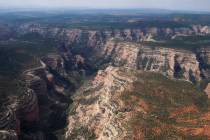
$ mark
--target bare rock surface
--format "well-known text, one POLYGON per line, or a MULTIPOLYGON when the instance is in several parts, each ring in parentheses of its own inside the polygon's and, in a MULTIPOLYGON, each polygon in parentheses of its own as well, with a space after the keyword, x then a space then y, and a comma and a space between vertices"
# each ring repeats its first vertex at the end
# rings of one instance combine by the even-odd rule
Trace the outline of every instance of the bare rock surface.
POLYGON ((102 140, 109 139, 121 139, 126 136, 122 121, 126 121, 130 118, 129 113, 131 111, 128 106, 127 108, 122 101, 118 100, 121 93, 131 89, 132 87, 132 83, 134 80, 136 78, 128 73, 119 74, 120 72, 119 68, 115 68, 111 66, 102 71, 99 71, 97 75, 93 81, 91 86, 84 90, 82 94, 76 98, 75 107, 72 112, 75 115, 70 115, 68 119, 69 124, 68 125, 68 129, 66 134, 66 138, 81 139, 87 139, 87 137, 97 137, 97 139, 104 139, 102 140), (77 131, 82 131, 84 130, 88 131, 84 134, 78 135, 74 133, 77 131), (126 112, 122 116, 118 115, 118 112, 126 112))
POLYGON ((18 137, 15 131, 11 130, 5 131, 7 130, 0 130, 0 139, 3 140, 18 140, 18 137))

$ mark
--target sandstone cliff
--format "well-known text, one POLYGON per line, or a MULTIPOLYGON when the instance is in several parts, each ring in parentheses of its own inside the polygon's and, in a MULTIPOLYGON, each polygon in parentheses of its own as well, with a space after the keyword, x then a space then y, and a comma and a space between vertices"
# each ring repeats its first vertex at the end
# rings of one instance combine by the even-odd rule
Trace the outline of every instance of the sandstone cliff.
POLYGON ((45 37, 50 37, 54 38, 59 42, 65 43, 63 45, 59 44, 58 51, 62 54, 57 57, 56 63, 52 61, 47 63, 55 63, 59 64, 63 71, 67 70, 71 70, 77 65, 74 57, 79 54, 86 62, 82 63, 86 65, 89 60, 93 65, 95 64, 100 67, 103 63, 110 63, 115 66, 125 66, 140 69, 146 71, 152 71, 159 72, 170 77, 182 79, 196 83, 198 83, 204 79, 209 79, 208 61, 209 47, 205 47, 200 46, 196 51, 187 51, 183 49, 173 49, 161 46, 156 47, 152 45, 142 45, 146 41, 155 42, 157 37, 159 38, 172 40, 179 36, 189 36, 193 35, 204 36, 210 33, 210 26, 192 25, 188 27, 161 28, 151 27, 132 29, 116 29, 92 30, 53 28, 48 28, 40 24, 26 23, 19 28, 21 34, 34 33, 38 33, 45 37))
POLYGON ((195 87, 188 82, 170 80, 159 74, 152 72, 145 72, 123 67, 114 67, 110 66, 103 70, 99 71, 92 82, 82 87, 74 98, 74 102, 70 109, 65 137, 66 139, 85 140, 93 139, 102 140, 124 140, 131 139, 129 140, 166 139, 180 139, 187 140, 193 138, 198 139, 209 138, 209 134, 207 132, 209 129, 208 118, 208 109, 202 113, 202 109, 205 105, 205 94, 197 91, 195 87), (202 123, 198 122, 200 117, 206 120, 202 123), (184 116, 189 113, 193 114, 192 117, 184 116), (192 127, 192 125, 197 125, 200 124, 199 127, 192 127), (175 89, 174 86, 180 87, 175 89), (195 116, 199 114, 201 116, 195 116))
POLYGON ((84 89, 83 93, 76 98, 74 104, 75 108, 72 109, 70 113, 71 114, 68 119, 69 124, 68 125, 68 129, 66 134, 66 138, 73 139, 86 139, 95 138, 107 140, 112 139, 121 139, 126 136, 126 131, 123 127, 122 121, 127 121, 130 117, 130 109, 126 107, 124 103, 118 99, 122 93, 128 90, 132 87, 132 82, 134 81, 135 77, 134 77, 128 73, 120 73, 119 69, 110 66, 105 71, 99 71, 97 75, 88 89, 84 89), (117 116, 118 112, 126 112, 123 116, 118 115, 117 116), (82 135, 82 130, 86 132, 82 135), (81 133, 81 135, 77 134, 81 133))
POLYGON ((175 78, 182 79, 193 82, 200 82, 204 78, 209 79, 208 68, 203 66, 208 66, 208 51, 203 52, 208 49, 201 48, 196 52, 188 51, 181 49, 175 49, 160 47, 147 46, 139 44, 126 42, 117 42, 113 40, 109 40, 101 53, 102 59, 104 59, 106 63, 110 63, 115 66, 123 66, 141 70, 145 71, 158 72, 170 77, 175 78))
MULTIPOLYGON (((163 133, 175 134, 181 138, 185 139, 191 133, 195 136, 202 136, 209 137, 208 131, 209 127, 207 123, 209 120, 208 113, 200 115, 207 121, 203 124, 199 124, 198 118, 195 122, 189 121, 200 126, 199 129, 182 126, 178 124, 188 122, 187 118, 179 118, 176 111, 177 107, 183 108, 187 104, 187 109, 180 113, 182 115, 193 112, 195 116, 202 112, 199 109, 200 100, 196 98, 204 93, 197 93, 196 89, 190 90, 190 87, 194 86, 189 83, 183 83, 176 85, 181 89, 175 92, 171 89, 171 85, 176 84, 168 79, 160 80, 163 83, 158 83, 159 77, 153 73, 160 73, 174 79, 182 79, 196 83, 200 83, 204 80, 209 80, 210 76, 209 66, 210 64, 210 52, 209 47, 200 46, 194 51, 172 48, 161 46, 146 45, 142 42, 155 42, 159 38, 173 40, 181 36, 189 36, 193 35, 204 36, 210 34, 210 26, 193 25, 189 27, 171 28, 158 28, 154 27, 138 29, 120 29, 90 30, 58 28, 49 28, 38 24, 31 23, 23 24, 17 31, 19 35, 26 35, 30 33, 37 33, 45 38, 51 38, 55 40, 57 47, 57 51, 46 55, 40 59, 42 66, 37 68, 31 69, 23 73, 26 89, 12 106, 13 110, 0 120, 1 134, 12 138, 19 134, 19 130, 18 121, 23 125, 25 121, 30 126, 23 126, 27 129, 32 129, 36 126, 36 132, 28 133, 21 131, 21 135, 26 139, 43 140, 47 137, 42 129, 61 128, 65 125, 67 114, 68 116, 68 125, 65 137, 71 139, 99 139, 103 140, 120 139, 146 139, 154 134, 154 138, 161 138, 161 136, 168 136, 163 133), (90 85, 82 87, 75 95, 74 101, 69 114, 65 112, 72 101, 69 97, 73 95, 74 91, 79 87, 83 80, 89 73, 93 74, 96 70, 106 68, 107 69, 98 71, 97 75, 90 85), (185 97, 185 88, 188 87, 187 98, 182 99, 187 102, 184 106, 182 100, 178 101, 176 99, 185 97), (171 119, 177 123, 179 127, 172 124, 166 124, 164 120, 171 121, 171 119), (16 126, 14 134, 10 132, 11 126, 16 126), (164 81, 169 81, 169 87, 165 86, 164 81), (171 110, 163 105, 169 105, 171 110), (12 113, 16 117, 10 117, 12 113), (158 85, 153 85, 155 81, 158 85), (144 78, 145 74, 149 77, 144 78), (147 75, 155 76, 152 78, 147 75)), ((205 91, 210 95, 208 86, 205 91)))

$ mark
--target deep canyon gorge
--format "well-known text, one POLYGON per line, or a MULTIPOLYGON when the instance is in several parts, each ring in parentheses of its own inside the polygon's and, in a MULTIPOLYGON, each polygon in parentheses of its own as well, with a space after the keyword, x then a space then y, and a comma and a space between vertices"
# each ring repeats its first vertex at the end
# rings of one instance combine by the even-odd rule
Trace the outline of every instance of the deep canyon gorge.
MULTIPOLYGON (((89 140, 93 139, 104 140, 128 140, 132 139, 137 140, 152 139, 156 140, 161 139, 181 140, 196 139, 210 139, 210 111, 208 103, 210 96, 210 25, 191 23, 187 26, 182 24, 177 27, 164 26, 165 22, 161 22, 162 26, 157 27, 153 25, 149 26, 135 27, 123 27, 119 29, 111 28, 97 28, 93 29, 56 27, 34 22, 25 22, 4 26, 4 30, 0 30, 0 42, 3 44, 20 40, 25 43, 32 43, 31 39, 36 38, 35 42, 43 41, 48 45, 52 47, 50 51, 44 52, 42 56, 33 58, 36 62, 35 66, 29 66, 18 74, 17 89, 18 95, 12 95, 8 97, 6 101, 2 101, 0 116, 0 139, 17 140, 89 140), (24 37, 28 39, 21 40, 24 37)), ((173 22, 177 24, 184 21, 178 21, 174 19, 173 22)), ((142 22, 132 21, 136 24, 143 24, 142 22)), ((17 52, 26 53, 21 48, 17 52)))

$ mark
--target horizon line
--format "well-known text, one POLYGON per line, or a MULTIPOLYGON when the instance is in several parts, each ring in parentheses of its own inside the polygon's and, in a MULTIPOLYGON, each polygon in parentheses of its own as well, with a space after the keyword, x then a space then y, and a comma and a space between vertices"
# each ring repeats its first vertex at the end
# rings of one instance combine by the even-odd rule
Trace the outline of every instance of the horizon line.
POLYGON ((34 11, 38 11, 55 10, 62 11, 85 10, 116 10, 132 10, 136 11, 141 10, 145 10, 146 13, 146 10, 153 10, 153 12, 156 11, 163 11, 173 13, 179 12, 178 13, 182 12, 187 13, 210 13, 210 11, 204 10, 191 10, 177 9, 161 8, 144 8, 138 7, 134 8, 126 7, 121 8, 117 7, 109 8, 103 7, 105 8, 99 7, 101 8, 91 7, 72 7, 66 6, 52 7, 48 6, 50 7, 39 6, 33 7, 28 7, 12 6, 0 6, 0 10, 20 10, 34 11))

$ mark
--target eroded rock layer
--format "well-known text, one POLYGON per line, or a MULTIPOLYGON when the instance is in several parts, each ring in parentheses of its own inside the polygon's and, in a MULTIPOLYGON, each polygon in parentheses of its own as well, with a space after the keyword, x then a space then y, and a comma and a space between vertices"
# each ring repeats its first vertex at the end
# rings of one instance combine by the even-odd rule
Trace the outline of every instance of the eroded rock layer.
MULTIPOLYGON (((98 62, 108 62, 115 66, 123 66, 135 68, 147 71, 155 71, 171 77, 190 81, 194 83, 202 81, 204 79, 209 79, 210 75, 208 64, 209 47, 200 46, 196 51, 187 51, 183 49, 172 49, 165 47, 160 46, 156 47, 141 44, 144 42, 151 42, 155 43, 161 41, 156 38, 162 38, 168 40, 174 40, 180 37, 199 36, 203 37, 210 34, 210 26, 195 25, 191 25, 184 27, 142 27, 130 29, 106 29, 102 30, 98 29, 92 30, 75 29, 57 28, 48 28, 41 24, 25 23, 20 26, 19 31, 22 34, 33 33, 37 33, 44 37, 50 37, 55 38, 58 42, 62 42, 62 45, 59 44, 58 50, 59 54, 44 58, 43 61, 64 75, 68 75, 67 71, 82 69, 87 69, 87 60, 90 60, 92 65, 97 64, 101 66, 98 62), (78 53, 80 57, 80 64, 76 63, 78 59, 78 53)), ((182 48, 182 45, 177 47, 182 48)))
POLYGON ((178 139, 187 140, 192 138, 199 139, 210 139, 208 132, 209 128, 209 107, 203 99, 207 97, 203 92, 199 92, 191 83, 182 80, 177 81, 169 79, 160 74, 152 72, 146 72, 123 67, 114 67, 110 66, 103 70, 99 71, 94 80, 80 89, 74 98, 74 102, 69 113, 68 122, 65 137, 66 139, 85 140, 91 139, 104 140, 139 140, 162 139, 178 139), (203 112, 202 110, 206 107, 208 108, 203 112), (192 116, 186 116, 189 112, 192 116), (200 123, 200 116, 202 119, 202 123, 200 123), (174 88, 175 85, 180 88, 174 88))
POLYGON ((130 109, 125 106, 124 103, 119 100, 117 100, 121 94, 132 87, 132 82, 134 81, 135 77, 134 77, 128 73, 120 73, 118 69, 110 66, 104 71, 99 71, 92 84, 89 88, 83 90, 83 94, 76 99, 75 103, 75 107, 72 111, 73 115, 70 115, 68 119, 69 124, 68 125, 68 129, 66 134, 66 138, 79 139, 87 139, 88 135, 91 137, 96 137, 99 139, 119 139, 123 138, 126 134, 121 122, 122 120, 117 116, 118 112, 127 112, 124 114, 125 120, 130 119, 129 115, 130 109), (81 135, 77 135, 77 131, 88 131, 81 135))
MULTIPOLYGON (((14 129, 19 135, 18 121, 30 123, 38 122, 37 132, 29 133, 22 132, 24 139, 42 140, 47 138, 42 129, 53 129, 62 128, 65 124, 67 114, 66 110, 72 101, 69 98, 73 93, 85 76, 89 73, 93 73, 98 69, 105 68, 107 69, 98 71, 97 75, 90 85, 80 90, 81 93, 75 96, 73 107, 69 114, 67 131, 65 135, 66 139, 98 139, 102 140, 129 139, 145 139, 154 134, 160 139, 164 134, 166 130, 170 130, 170 134, 177 132, 180 137, 184 139, 189 132, 195 135, 209 136, 208 132, 209 128, 208 124, 201 124, 199 129, 170 125, 160 122, 164 120, 172 119, 177 123, 182 122, 187 123, 176 115, 170 113, 164 105, 169 105, 173 104, 170 111, 179 105, 185 95, 185 88, 175 93, 163 85, 160 84, 151 90, 147 86, 152 86, 154 81, 152 78, 161 78, 156 75, 149 80, 145 79, 137 79, 139 72, 141 77, 144 77, 143 72, 151 72, 160 73, 169 77, 186 80, 195 83, 201 83, 203 79, 209 81, 210 75, 209 67, 210 61, 210 52, 209 47, 201 47, 193 51, 181 49, 174 49, 171 47, 154 46, 144 45, 145 42, 156 43, 158 37, 165 39, 174 40, 180 37, 187 36, 204 36, 210 34, 210 26, 192 25, 185 27, 163 28, 150 27, 127 29, 84 30, 80 29, 49 28, 38 24, 29 23, 21 25, 17 32, 21 35, 26 35, 32 33, 37 33, 44 38, 53 38, 58 45, 57 52, 51 53, 41 58, 41 67, 24 71, 23 78, 26 83, 26 89, 14 104, 13 108, 16 112, 5 113, 4 110, 0 122, 0 129, 5 129, 2 133, 6 136, 14 136, 6 129, 14 129), (159 112, 163 112, 164 116, 157 114, 156 110, 159 112), (149 124, 151 119, 157 125, 149 124), (168 97, 170 93, 176 94, 179 93, 182 95, 172 95, 168 97), (12 114, 19 115, 17 120, 12 114), (160 100, 163 104, 155 103, 160 100), (179 103, 176 98, 181 98, 179 103), (153 128, 146 128, 151 125, 153 128), (145 91, 146 88, 150 92, 145 91), (159 118, 167 116, 162 119, 159 118)), ((195 90, 185 99, 192 102, 186 110, 195 113, 202 113, 197 108, 201 101, 193 97, 195 90)), ((205 114, 204 118, 209 121, 208 114, 205 114)), ((205 92, 209 92, 208 86, 205 92)), ((194 123, 198 124, 197 119, 194 123)), ((26 127, 28 130, 32 127, 26 127)), ((167 81, 165 78, 162 82, 167 81)))
POLYGON ((186 80, 195 82, 196 81, 200 81, 201 79, 201 73, 198 60, 197 59, 196 54, 193 53, 189 51, 180 50, 164 48, 156 48, 152 49, 149 47, 144 47, 140 49, 139 58, 139 69, 141 69, 145 71, 154 71, 162 73, 171 77, 178 78, 182 78, 186 80))
MULTIPOLYGON (((191 51, 188 51, 180 49, 175 49, 159 47, 154 47, 137 44, 133 43, 123 42, 117 42, 113 40, 109 40, 111 41, 108 41, 104 48, 104 49, 101 54, 106 63, 110 63, 115 66, 124 66, 129 68, 138 69, 145 71, 158 72, 163 74, 172 78, 184 79, 188 81, 194 82, 198 82, 204 78, 208 78, 208 69, 204 69, 204 67, 201 67, 201 63, 199 60, 199 56, 201 60, 205 58, 202 57, 208 57, 208 55, 200 52, 197 54, 191 51), (206 74, 206 77, 201 76, 206 74)), ((205 64, 205 66, 208 61, 203 64, 205 64)))
POLYGON ((8 108, 2 108, 0 114, 0 129, 11 130, 15 130, 18 134, 20 131, 20 127, 19 120, 18 120, 14 111, 8 108))
POLYGON ((0 139, 3 140, 18 140, 18 137, 15 131, 9 130, 8 131, 4 130, 0 130, 0 139))
POLYGON ((115 29, 93 30, 87 30, 77 29, 53 28, 48 28, 42 25, 38 24, 31 23, 22 24, 18 31, 22 34, 31 33, 38 33, 42 35, 43 36, 52 37, 56 37, 57 39, 58 40, 62 38, 62 40, 66 40, 67 43, 72 44, 70 43, 75 43, 86 42, 87 45, 91 47, 99 47, 107 39, 111 37, 122 39, 128 41, 142 42, 143 41, 150 41, 154 40, 154 36, 155 37, 163 36, 167 38, 172 38, 172 39, 178 36, 201 35, 205 35, 210 34, 210 27, 208 26, 194 25, 186 27, 162 28, 152 27, 148 27, 129 29, 130 28, 122 29, 115 29))

